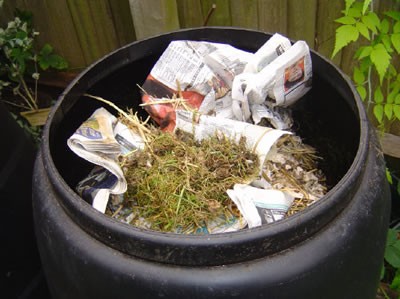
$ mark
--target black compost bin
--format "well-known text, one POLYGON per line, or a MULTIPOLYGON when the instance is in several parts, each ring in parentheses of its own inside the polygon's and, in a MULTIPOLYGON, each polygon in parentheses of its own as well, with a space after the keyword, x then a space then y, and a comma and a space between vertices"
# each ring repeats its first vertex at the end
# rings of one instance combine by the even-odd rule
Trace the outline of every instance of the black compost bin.
POLYGON ((114 101, 119 107, 130 107, 144 114, 139 106, 140 96, 137 84, 142 84, 153 65, 171 40, 187 39, 228 43, 241 49, 255 51, 270 38, 269 34, 248 30, 228 28, 200 28, 175 32, 132 43, 110 54, 88 68, 66 89, 53 109, 45 129, 34 172, 34 212, 35 226, 44 269, 53 298, 316 298, 374 298, 379 279, 390 212, 389 190, 385 179, 383 158, 376 138, 366 116, 358 95, 347 77, 326 59, 313 52, 313 89, 293 107, 297 133, 308 143, 316 147, 323 158, 321 165, 327 176, 331 189, 320 201, 291 217, 266 226, 218 235, 183 235, 139 229, 117 221, 98 212, 74 192, 75 184, 86 176, 92 166, 72 153, 67 147, 66 140, 102 103, 83 96, 86 92, 114 101))
POLYGON ((32 180, 33 168, 36 151, 32 141, 12 116, 2 102, 0 102, 0 126, 2 130, 2 140, 0 148, 0 235, 2 239, 0 249, 0 285, 1 295, 5 298, 16 298, 26 290, 31 282, 40 270, 40 261, 35 239, 33 226, 32 205, 32 180))

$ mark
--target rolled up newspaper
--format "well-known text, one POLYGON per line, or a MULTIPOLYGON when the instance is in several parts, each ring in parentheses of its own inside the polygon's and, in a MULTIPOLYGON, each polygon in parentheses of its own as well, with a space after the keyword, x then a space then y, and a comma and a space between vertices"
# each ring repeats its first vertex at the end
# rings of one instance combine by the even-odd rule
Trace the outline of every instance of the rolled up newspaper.
POLYGON ((175 129, 180 129, 186 132, 193 134, 196 140, 202 140, 208 137, 211 137, 217 134, 223 135, 235 142, 239 142, 240 138, 245 137, 246 141, 246 147, 258 156, 260 165, 264 165, 265 158, 273 144, 284 134, 292 134, 291 132, 255 125, 239 121, 204 115, 196 114, 190 111, 178 110, 176 113, 176 125, 175 129))
POLYGON ((267 97, 274 101, 270 101, 273 105, 286 107, 291 105, 303 96, 311 87, 312 69, 312 65, 310 53, 308 46, 305 41, 298 41, 282 54, 274 60, 258 73, 243 73, 234 80, 238 81, 233 83, 232 92, 233 100, 250 104, 260 104, 268 100, 267 97))
POLYGON ((85 121, 67 141, 69 148, 76 154, 82 158, 96 165, 98 165, 108 170, 117 179, 113 180, 107 175, 101 174, 100 178, 98 172, 92 175, 97 178, 97 182, 102 182, 97 189, 93 188, 90 190, 97 193, 92 196, 93 200, 92 205, 98 210, 104 213, 108 199, 109 194, 123 194, 127 189, 127 184, 122 170, 118 162, 118 156, 137 149, 143 149, 144 143, 140 136, 129 130, 126 126, 119 122, 116 117, 103 108, 99 108, 93 113, 89 119, 85 121), (107 191, 98 192, 98 188, 109 190, 107 191), (107 184, 103 181, 107 177, 107 184))
POLYGON ((291 47, 291 43, 289 39, 283 36, 276 32, 264 45, 255 52, 249 60, 244 69, 243 73, 258 73, 279 56, 291 47))

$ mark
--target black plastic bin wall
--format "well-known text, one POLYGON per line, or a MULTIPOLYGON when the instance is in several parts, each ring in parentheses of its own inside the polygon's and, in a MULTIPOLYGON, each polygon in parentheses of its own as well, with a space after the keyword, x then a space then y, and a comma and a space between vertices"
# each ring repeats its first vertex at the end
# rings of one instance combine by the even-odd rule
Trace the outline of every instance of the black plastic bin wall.
POLYGON ((37 158, 34 173, 34 215, 36 232, 44 269, 52 296, 56 298, 305 298, 375 298, 382 262, 390 209, 389 191, 384 172, 384 163, 377 140, 368 122, 358 95, 347 77, 326 59, 312 51, 313 71, 313 89, 292 108, 297 132, 307 143, 316 147, 323 158, 321 165, 327 176, 331 188, 325 197, 305 210, 283 220, 263 227, 216 235, 182 235, 139 229, 117 221, 97 212, 74 192, 75 184, 87 175, 92 166, 72 153, 65 144, 68 138, 102 103, 83 96, 85 92, 113 101, 120 107, 130 107, 146 116, 140 106, 140 92, 137 84, 142 84, 150 70, 170 41, 186 39, 228 43, 241 49, 255 51, 270 38, 271 34, 234 28, 197 28, 162 35, 130 44, 110 54, 88 68, 63 93, 54 108, 45 129, 40 152, 37 158))
POLYGON ((35 239, 33 226, 32 205, 32 176, 36 150, 32 141, 9 112, 4 104, 0 102, 0 125, 2 132, 2 142, 0 148, 0 235, 2 239, 0 251, 0 287, 1 293, 4 298, 15 298, 24 292, 40 270, 40 261, 35 239))

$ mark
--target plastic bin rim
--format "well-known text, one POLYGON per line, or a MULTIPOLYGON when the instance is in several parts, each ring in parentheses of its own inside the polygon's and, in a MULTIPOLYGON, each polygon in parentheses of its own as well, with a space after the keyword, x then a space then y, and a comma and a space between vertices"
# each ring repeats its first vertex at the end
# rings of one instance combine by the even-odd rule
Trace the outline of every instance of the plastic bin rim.
POLYGON ((200 27, 196 28, 184 29, 162 34, 145 39, 133 42, 111 52, 90 65, 83 71, 72 81, 61 95, 49 114, 49 117, 44 129, 39 156, 41 157, 48 177, 54 187, 66 197, 70 199, 68 205, 62 204, 62 205, 69 215, 75 213, 70 211, 71 206, 75 211, 83 214, 90 219, 105 227, 116 227, 128 234, 134 233, 136 237, 151 235, 159 239, 160 242, 167 242, 173 238, 175 242, 181 240, 186 243, 188 240, 195 245, 206 242, 208 245, 212 245, 213 241, 218 245, 224 238, 227 242, 234 237, 235 241, 246 240, 250 233, 256 232, 260 233, 264 231, 266 236, 283 233, 288 229, 297 226, 299 222, 308 221, 316 218, 321 214, 321 210, 326 211, 336 204, 339 200, 337 194, 341 194, 345 191, 349 184, 356 184, 357 179, 362 175, 363 168, 367 155, 369 140, 368 132, 369 128, 367 117, 360 98, 349 78, 342 71, 326 58, 311 49, 312 55, 316 55, 336 71, 344 81, 349 88, 354 97, 355 102, 359 118, 360 132, 360 142, 354 159, 349 169, 334 187, 320 200, 306 209, 280 221, 264 226, 227 233, 210 235, 186 235, 171 233, 165 233, 156 231, 137 228, 108 217, 94 209, 90 205, 84 201, 72 190, 64 180, 58 171, 51 157, 49 139, 52 121, 57 111, 62 104, 62 100, 81 78, 100 62, 117 53, 133 46, 142 44, 161 37, 167 37, 173 34, 190 32, 195 30, 204 33, 223 30, 226 31, 239 31, 253 33, 257 33, 269 38, 272 34, 260 31, 235 27, 200 27))

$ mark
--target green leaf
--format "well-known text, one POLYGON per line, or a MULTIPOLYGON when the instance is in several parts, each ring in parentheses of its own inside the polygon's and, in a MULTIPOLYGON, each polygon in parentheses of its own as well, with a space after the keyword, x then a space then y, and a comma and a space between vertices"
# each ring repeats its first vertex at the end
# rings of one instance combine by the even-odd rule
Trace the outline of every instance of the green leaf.
POLYGON ((400 271, 398 268, 395 275, 395 276, 392 281, 390 285, 390 287, 391 289, 396 291, 399 292, 400 290, 400 271))
POLYGON ((366 88, 363 86, 360 85, 356 87, 357 90, 362 100, 365 101, 367 93, 366 88))
POLYGON ((351 41, 355 41, 359 38, 359 33, 356 27, 352 25, 343 25, 338 28, 337 27, 336 34, 335 45, 334 50, 332 56, 333 57, 344 47, 350 43, 351 41))
POLYGON ((356 84, 359 85, 363 84, 365 80, 365 76, 363 72, 361 72, 361 70, 357 67, 355 67, 354 70, 353 75, 353 79, 356 84))
POLYGON ((45 44, 40 53, 38 57, 38 61, 39 65, 42 70, 47 70, 48 68, 52 68, 60 70, 68 68, 68 64, 65 59, 64 59, 60 56, 56 54, 53 54, 53 49, 49 44, 45 44))
POLYGON ((347 15, 348 16, 356 18, 360 18, 361 16, 361 10, 356 7, 351 7, 348 12, 347 15))
POLYGON ((345 0, 345 14, 347 15, 351 6, 352 6, 355 1, 356 0, 345 0))
POLYGON ((370 30, 376 34, 377 34, 377 28, 379 27, 380 23, 380 21, 378 17, 375 13, 371 12, 369 14, 362 16, 361 20, 370 30))
POLYGON ((383 103, 384 98, 383 95, 382 91, 380 86, 379 86, 375 89, 374 96, 374 101, 376 104, 380 104, 383 103))
POLYGON ((400 250, 393 246, 388 246, 387 248, 386 246, 385 254, 384 256, 386 261, 391 265, 396 268, 400 268, 400 250))
POLYGON ((400 268, 400 240, 398 240, 398 231, 394 229, 388 229, 384 257, 387 262, 391 265, 396 268, 400 268))
POLYGON ((373 0, 364 0, 363 6, 362 13, 365 14, 369 6, 372 1, 373 0))
POLYGON ((391 56, 388 53, 384 45, 382 44, 378 44, 374 46, 370 56, 372 63, 374 64, 377 71, 380 79, 380 83, 382 84, 386 71, 390 63, 391 56))
POLYGON ((394 114, 398 121, 399 120, 400 122, 400 105, 398 104, 394 104, 393 109, 394 114))
POLYGON ((382 36, 381 40, 385 47, 388 52, 389 53, 393 52, 391 40, 390 36, 386 34, 382 36))
POLYGON ((362 59, 368 56, 370 56, 371 53, 373 48, 371 47, 373 46, 367 46, 365 47, 364 47, 360 54, 359 59, 362 59))
POLYGON ((357 22, 356 25, 356 27, 361 35, 363 35, 366 39, 370 40, 370 36, 369 33, 368 28, 365 24, 361 22, 357 22))
POLYGON ((355 52, 354 54, 354 58, 357 59, 358 59, 362 51, 362 47, 358 47, 355 52))
POLYGON ((355 18, 347 16, 346 16, 339 18, 334 21, 341 24, 350 25, 355 24, 356 22, 355 18))
POLYGON ((379 124, 381 124, 383 119, 384 109, 383 110, 383 105, 379 104, 378 104, 374 106, 373 111, 374 115, 376 118, 379 124))
POLYGON ((398 231, 394 229, 389 228, 387 232, 386 244, 386 248, 387 247, 394 244, 397 241, 398 237, 398 231))
POLYGON ((385 274, 385 268, 384 263, 381 268, 380 276, 380 280, 382 280, 384 278, 385 274))
MULTIPOLYGON (((400 196, 400 181, 399 179, 397 186, 397 192, 400 196)), ((399 118, 399 120, 400 120, 400 119, 399 118)))
POLYGON ((392 92, 394 92, 398 93, 400 90, 400 77, 399 79, 400 74, 398 74, 395 80, 396 81, 393 81, 390 85, 390 89, 391 87, 392 92))
POLYGON ((379 28, 381 33, 387 34, 389 32, 389 28, 390 26, 389 22, 386 18, 382 20, 380 25, 379 28))
POLYGON ((390 17, 395 20, 400 21, 400 11, 389 11, 385 12, 385 16, 386 15, 390 17))
POLYGON ((15 34, 15 38, 18 39, 23 40, 27 38, 28 37, 27 32, 23 31, 19 31, 15 34))
POLYGON ((391 41, 393 46, 399 55, 400 53, 400 33, 395 33, 391 35, 391 41))
POLYGON ((400 21, 398 21, 394 24, 393 29, 393 33, 400 33, 400 21))
POLYGON ((395 104, 400 105, 400 94, 397 94, 395 98, 395 104))
POLYGON ((389 75, 388 79, 390 79, 390 80, 396 77, 397 75, 397 71, 394 65, 393 67, 393 64, 390 64, 388 68, 388 77, 389 75))
POLYGON ((384 106, 384 111, 386 116, 388 120, 391 120, 393 116, 393 104, 389 104, 387 102, 384 106))
POLYGON ((388 95, 386 100, 388 104, 393 104, 394 102, 395 96, 396 98, 396 93, 392 92, 390 92, 389 95, 388 95))
POLYGON ((45 56, 50 55, 53 51, 53 49, 51 45, 47 44, 45 44, 41 50, 40 53, 40 55, 45 56))
POLYGON ((53 54, 48 57, 48 60, 50 67, 55 69, 62 70, 67 68, 68 66, 68 65, 67 61, 60 56, 56 54, 53 54))
MULTIPOLYGON (((393 181, 392 176, 389 170, 387 169, 389 168, 384 169, 386 170, 386 175, 387 181, 391 184, 393 184, 393 181)), ((397 239, 397 236, 396 237, 397 239)))

